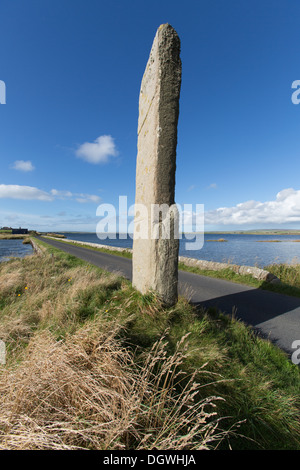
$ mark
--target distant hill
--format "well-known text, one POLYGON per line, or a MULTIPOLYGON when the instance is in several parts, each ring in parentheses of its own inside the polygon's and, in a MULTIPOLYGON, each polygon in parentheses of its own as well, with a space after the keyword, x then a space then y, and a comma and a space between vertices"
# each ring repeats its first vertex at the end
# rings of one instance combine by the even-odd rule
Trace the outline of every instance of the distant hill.
POLYGON ((292 235, 299 235, 300 233, 300 228, 299 230, 285 229, 258 229, 254 230, 247 230, 225 231, 209 231, 204 233, 209 234, 251 234, 270 235, 287 235, 291 234, 292 235))

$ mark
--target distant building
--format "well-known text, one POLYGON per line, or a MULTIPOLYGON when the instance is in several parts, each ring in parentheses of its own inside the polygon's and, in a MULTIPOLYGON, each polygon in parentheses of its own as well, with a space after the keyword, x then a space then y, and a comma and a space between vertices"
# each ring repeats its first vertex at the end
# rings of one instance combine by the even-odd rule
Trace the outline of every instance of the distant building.
POLYGON ((17 229, 12 228, 12 234, 28 234, 28 229, 19 228, 17 229))

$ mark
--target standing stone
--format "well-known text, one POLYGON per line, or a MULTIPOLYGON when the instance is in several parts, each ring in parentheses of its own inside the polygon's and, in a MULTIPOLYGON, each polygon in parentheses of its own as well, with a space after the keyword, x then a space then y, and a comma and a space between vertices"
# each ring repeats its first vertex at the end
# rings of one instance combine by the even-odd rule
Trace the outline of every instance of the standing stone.
POLYGON ((132 282, 134 287, 144 294, 149 291, 155 291, 166 305, 171 305, 177 302, 178 266, 178 251, 179 247, 178 232, 178 212, 176 208, 171 213, 171 229, 169 238, 163 238, 163 225, 166 215, 160 214, 159 233, 158 238, 153 238, 151 212, 152 204, 166 204, 170 206, 174 205, 177 134, 181 78, 180 41, 175 30, 168 24, 163 24, 157 30, 141 85, 139 104, 138 137, 138 149, 136 173, 136 188, 133 254, 133 273, 132 282))

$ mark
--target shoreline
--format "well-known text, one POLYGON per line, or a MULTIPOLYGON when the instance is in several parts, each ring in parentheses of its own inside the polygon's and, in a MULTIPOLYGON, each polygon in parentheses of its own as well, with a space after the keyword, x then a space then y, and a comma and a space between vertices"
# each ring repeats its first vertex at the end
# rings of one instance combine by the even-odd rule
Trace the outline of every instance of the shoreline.
MULTIPOLYGON (((16 248, 17 252, 12 252, 5 250, 4 254, 0 255, 0 263, 1 263, 9 261, 14 258, 24 258, 33 254, 34 254, 35 250, 32 243, 31 237, 25 236, 17 235, 13 238, 0 238, 0 242, 3 241, 13 242, 15 241, 22 242, 20 246, 24 247, 23 250, 18 252, 18 248, 16 248), (32 248, 32 250, 28 251, 29 250, 23 246, 28 244, 30 244, 32 248), (28 242, 24 243, 26 238, 27 240, 28 238, 28 242)), ((3 248, 3 243, 2 246, 3 248)))
POLYGON ((0 241, 3 240, 16 240, 28 238, 30 236, 29 234, 25 235, 26 234, 22 235, 23 234, 18 235, 6 234, 1 234, 0 232, 0 241))
MULTIPOLYGON (((300 230, 283 230, 277 229, 279 230, 273 229, 275 230, 253 230, 245 231, 241 230, 241 231, 237 230, 233 231, 204 231, 204 235, 216 235, 223 234, 246 235, 300 235, 300 230)), ((95 234, 95 231, 91 232, 85 231, 59 231, 53 233, 62 234, 67 234, 65 233, 74 234, 95 234)), ((183 235, 188 234, 186 235, 195 234, 193 235, 199 234, 203 234, 203 232, 182 232, 179 234, 183 235)), ((118 232, 117 235, 124 234, 131 236, 134 234, 129 234, 121 232, 118 232)), ((45 236, 48 232, 40 232, 41 236, 45 236)))

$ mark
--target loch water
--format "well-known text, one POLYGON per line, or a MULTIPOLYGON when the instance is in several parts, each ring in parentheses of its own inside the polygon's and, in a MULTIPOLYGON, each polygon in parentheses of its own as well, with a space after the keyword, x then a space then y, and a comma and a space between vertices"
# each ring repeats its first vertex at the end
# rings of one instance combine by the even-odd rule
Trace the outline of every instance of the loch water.
POLYGON ((13 239, 11 240, 0 240, 0 262, 6 261, 13 257, 23 257, 33 253, 32 244, 23 244, 23 240, 21 239, 13 239))
MULTIPOLYGON (((229 262, 233 264, 263 267, 275 263, 285 263, 300 262, 300 245, 299 236, 295 235, 270 235, 234 234, 219 233, 215 234, 204 234, 204 240, 203 247, 197 250, 191 249, 187 250, 187 242, 193 246, 193 240, 187 240, 183 235, 180 241, 179 255, 183 256, 217 262, 229 262), (224 239, 224 242, 214 240, 224 239)), ((89 242, 113 246, 128 248, 132 248, 133 239, 128 235, 124 240, 120 235, 116 235, 116 239, 108 238, 100 240, 96 233, 73 233, 64 233, 66 238, 85 242, 89 242)))

